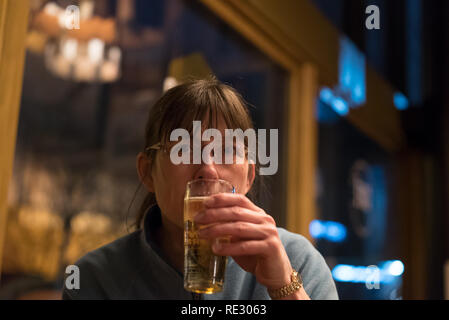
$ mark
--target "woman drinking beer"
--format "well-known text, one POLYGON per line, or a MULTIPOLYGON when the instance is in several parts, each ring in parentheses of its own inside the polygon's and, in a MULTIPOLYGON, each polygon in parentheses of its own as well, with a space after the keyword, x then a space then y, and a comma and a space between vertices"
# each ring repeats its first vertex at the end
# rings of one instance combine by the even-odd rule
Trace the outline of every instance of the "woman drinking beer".
MULTIPOLYGON (((213 79, 186 82, 167 91, 150 110, 145 133, 145 146, 137 156, 137 172, 143 186, 148 193, 137 217, 135 231, 87 254, 75 263, 80 269, 80 289, 64 289, 64 299, 295 299, 338 299, 337 292, 329 269, 320 253, 302 236, 277 227, 273 217, 250 200, 251 191, 259 172, 258 162, 249 161, 248 139, 245 139, 243 153, 234 148, 233 160, 241 156, 241 161, 218 161, 220 152, 214 152, 213 161, 177 161, 186 152, 191 152, 183 160, 195 160, 193 153, 195 147, 204 149, 211 143, 217 143, 220 135, 224 139, 227 129, 254 129, 245 102, 234 89, 213 79), (228 257, 222 291, 211 294, 199 294, 188 291, 184 288, 184 223, 183 210, 187 183, 201 179, 226 181, 232 188, 232 192, 219 192, 204 198, 202 206, 192 223, 202 226, 198 232, 199 240, 210 241, 213 255, 228 257), (214 139, 182 145, 172 139, 174 131, 181 128, 193 138, 196 134, 193 126, 199 122, 199 137, 208 129, 216 129, 214 139), (226 238, 230 241, 217 242, 213 239, 226 238)), ((221 158, 229 151, 224 146, 221 158)))

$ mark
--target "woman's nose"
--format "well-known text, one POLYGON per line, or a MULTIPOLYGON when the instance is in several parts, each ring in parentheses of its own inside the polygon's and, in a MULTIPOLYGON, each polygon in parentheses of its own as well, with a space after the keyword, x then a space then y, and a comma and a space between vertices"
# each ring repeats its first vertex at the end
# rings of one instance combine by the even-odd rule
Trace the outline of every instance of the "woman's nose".
POLYGON ((207 165, 209 164, 202 164, 196 172, 195 171, 194 179, 219 179, 219 175, 217 170, 215 166, 213 164, 207 165))

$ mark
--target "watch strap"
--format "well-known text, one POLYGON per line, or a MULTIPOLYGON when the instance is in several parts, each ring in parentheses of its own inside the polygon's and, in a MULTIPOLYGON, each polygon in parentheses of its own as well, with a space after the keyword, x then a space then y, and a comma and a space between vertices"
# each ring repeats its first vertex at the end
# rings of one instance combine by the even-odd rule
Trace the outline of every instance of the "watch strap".
POLYGON ((272 290, 268 290, 269 296, 273 299, 277 299, 281 298, 286 297, 300 290, 303 285, 302 279, 299 273, 294 270, 293 271, 291 277, 291 282, 288 284, 278 289, 272 290))

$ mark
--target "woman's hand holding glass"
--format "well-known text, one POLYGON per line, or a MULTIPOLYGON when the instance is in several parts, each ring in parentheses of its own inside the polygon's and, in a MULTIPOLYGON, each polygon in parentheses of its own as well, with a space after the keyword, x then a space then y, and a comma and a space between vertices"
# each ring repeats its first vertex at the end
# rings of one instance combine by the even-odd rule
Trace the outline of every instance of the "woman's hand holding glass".
POLYGON ((210 225, 201 229, 199 236, 208 239, 222 238, 230 236, 232 240, 228 243, 214 243, 213 250, 217 255, 230 256, 246 271, 254 274, 258 282, 269 289, 277 289, 291 282, 292 266, 278 234, 274 219, 254 204, 244 194, 236 194, 222 193, 211 196, 204 201, 205 210, 194 217, 197 224, 210 225))

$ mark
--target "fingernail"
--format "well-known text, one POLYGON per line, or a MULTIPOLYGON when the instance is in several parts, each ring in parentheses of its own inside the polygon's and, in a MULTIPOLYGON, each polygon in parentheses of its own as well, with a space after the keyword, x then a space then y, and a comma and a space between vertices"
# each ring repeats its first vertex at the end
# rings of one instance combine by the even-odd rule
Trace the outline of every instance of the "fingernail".
POLYGON ((217 242, 213 244, 213 248, 215 251, 219 251, 222 247, 222 244, 219 242, 217 242))

